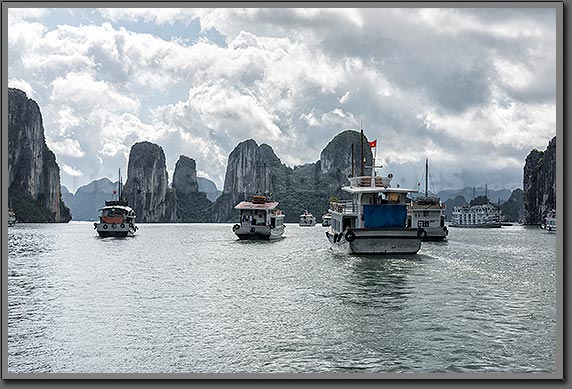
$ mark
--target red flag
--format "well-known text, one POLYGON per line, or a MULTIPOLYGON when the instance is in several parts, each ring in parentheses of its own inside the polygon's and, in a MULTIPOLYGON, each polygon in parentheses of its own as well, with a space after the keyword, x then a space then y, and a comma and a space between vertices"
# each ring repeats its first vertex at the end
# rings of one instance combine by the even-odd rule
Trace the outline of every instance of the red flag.
POLYGON ((372 148, 376 147, 377 141, 377 139, 374 140, 370 142, 369 141, 370 148, 372 148))

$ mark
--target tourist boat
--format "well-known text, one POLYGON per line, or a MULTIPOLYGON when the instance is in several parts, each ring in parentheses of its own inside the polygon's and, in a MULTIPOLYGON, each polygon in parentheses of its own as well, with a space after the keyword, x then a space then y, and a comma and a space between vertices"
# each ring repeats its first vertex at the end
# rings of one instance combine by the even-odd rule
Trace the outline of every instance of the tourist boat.
POLYGON ((277 207, 279 203, 271 200, 269 195, 253 195, 250 201, 242 201, 234 207, 240 211, 240 223, 235 224, 232 229, 239 239, 244 240, 261 240, 276 239, 282 237, 284 230, 284 221, 285 215, 277 207))
POLYGON ((556 210, 552 210, 547 213, 543 227, 545 229, 549 232, 553 232, 554 234, 556 231, 556 210))
MULTIPOLYGON (((362 164, 362 175, 353 177, 353 165, 352 175, 349 179, 350 185, 340 188, 351 195, 351 200, 331 202, 329 212, 332 216, 332 223, 326 235, 332 247, 349 253, 362 254, 414 254, 418 252, 421 246, 421 241, 428 233, 422 228, 415 228, 406 225, 407 217, 407 193, 417 193, 416 190, 390 186, 393 175, 389 174, 385 177, 377 176, 375 170, 382 166, 371 166, 371 176, 363 176, 363 161, 362 164)), ((352 165, 354 159, 352 154, 352 165)))
MULTIPOLYGON (((94 229, 96 229, 100 237, 120 237, 133 236, 138 229, 135 223, 136 216, 134 210, 128 206, 128 201, 122 197, 123 193, 121 175, 119 175, 118 191, 116 200, 105 201, 105 206, 100 209, 101 215, 99 218, 99 222, 94 222, 94 229)), ((115 189, 113 194, 116 194, 115 189)))
POLYGON ((8 211, 8 226, 11 227, 15 225, 16 223, 16 215, 14 210, 10 208, 8 211))
POLYGON ((306 211, 304 213, 300 215, 299 224, 300 227, 308 226, 311 227, 315 226, 316 222, 316 217, 312 214, 306 211))
POLYGON ((470 205, 457 206, 453 208, 452 219, 449 226, 453 227, 472 228, 500 228, 502 224, 501 221, 502 216, 500 209, 492 204, 488 203, 487 204, 475 205, 470 206, 470 205))
POLYGON ((322 225, 323 227, 327 227, 331 226, 331 222, 332 216, 330 213, 324 213, 326 214, 322 215, 322 225))
POLYGON ((448 234, 448 230, 445 224, 445 219, 444 210, 446 206, 440 202, 439 197, 430 197, 428 194, 428 160, 426 160, 425 179, 425 196, 421 197, 417 197, 412 200, 408 206, 408 218, 407 225, 412 226, 416 226, 425 230, 427 234, 423 240, 426 241, 443 241, 448 234))

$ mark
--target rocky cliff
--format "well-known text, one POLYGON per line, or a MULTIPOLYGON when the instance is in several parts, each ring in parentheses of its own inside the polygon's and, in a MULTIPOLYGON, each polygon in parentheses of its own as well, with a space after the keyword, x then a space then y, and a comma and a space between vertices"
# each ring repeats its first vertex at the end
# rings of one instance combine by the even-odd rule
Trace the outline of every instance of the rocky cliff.
POLYGON ((98 210, 104 205, 106 200, 111 200, 113 197, 113 191, 118 189, 117 182, 112 182, 107 178, 103 178, 98 180, 93 181, 86 185, 79 187, 74 194, 70 193, 65 187, 62 187, 62 198, 69 207, 73 216, 72 220, 81 220, 85 221, 92 220, 98 220, 99 214, 98 210))
POLYGON ((167 197, 167 213, 170 217, 170 222, 203 222, 208 219, 206 211, 211 205, 205 193, 199 192, 199 187, 196 172, 196 164, 194 160, 186 156, 181 155, 175 166, 172 188, 168 190, 167 197))
POLYGON ((522 222, 524 215, 524 193, 522 189, 516 188, 512 193, 509 199, 500 206, 501 210, 507 221, 512 222, 522 222))
MULTIPOLYGON (((271 147, 265 144, 259 145, 252 139, 240 143, 229 155, 223 193, 209 210, 210 222, 231 222, 236 220, 238 213, 233 207, 240 201, 256 193, 272 192, 273 199, 280 202, 280 208, 286 213, 286 222, 297 222, 300 214, 306 210, 315 214, 318 218, 327 211, 329 198, 333 196, 341 198, 343 194, 340 187, 349 183, 347 179, 351 172, 351 143, 355 144, 355 174, 360 174, 360 133, 355 131, 344 131, 336 136, 323 150, 320 161, 291 168, 281 163, 271 147)), ((364 135, 364 150, 366 165, 371 165, 372 155, 367 139, 364 135)), ((370 174, 370 170, 366 169, 365 174, 370 174)))
POLYGON ((9 87, 8 96, 8 178, 9 206, 15 209, 18 220, 24 222, 68 222, 71 218, 70 212, 61 199, 60 184, 60 171, 54 154, 47 146, 45 142, 44 131, 41 113, 36 102, 28 98, 25 92, 9 87))
POLYGON ((155 222, 170 221, 171 216, 167 211, 167 205, 168 177, 166 168, 165 155, 163 149, 158 145, 146 141, 136 143, 132 146, 129 157, 128 166, 128 177, 124 187, 124 195, 128 200, 131 207, 135 210, 137 217, 136 222, 155 222))
POLYGON ((541 224, 547 211, 556 208, 556 136, 549 143, 545 151, 532 150, 527 157, 524 168, 523 179, 524 203, 524 220, 525 224, 541 224))
POLYGON ((194 192, 198 192, 198 185, 196 171, 196 162, 192 159, 186 156, 181 155, 179 159, 176 163, 175 168, 173 175, 173 179, 172 188, 177 190, 178 194, 184 194, 194 192))

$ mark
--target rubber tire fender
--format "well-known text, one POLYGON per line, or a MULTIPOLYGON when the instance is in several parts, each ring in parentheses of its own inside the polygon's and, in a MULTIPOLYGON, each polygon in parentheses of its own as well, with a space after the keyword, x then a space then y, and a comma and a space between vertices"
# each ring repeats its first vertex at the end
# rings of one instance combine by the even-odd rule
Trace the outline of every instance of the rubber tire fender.
POLYGON ((425 238, 427 236, 427 232, 422 228, 420 228, 417 232, 417 237, 421 238, 425 238))
POLYGON ((345 239, 349 242, 351 243, 352 242, 356 239, 356 236, 354 232, 350 230, 345 234, 345 239))

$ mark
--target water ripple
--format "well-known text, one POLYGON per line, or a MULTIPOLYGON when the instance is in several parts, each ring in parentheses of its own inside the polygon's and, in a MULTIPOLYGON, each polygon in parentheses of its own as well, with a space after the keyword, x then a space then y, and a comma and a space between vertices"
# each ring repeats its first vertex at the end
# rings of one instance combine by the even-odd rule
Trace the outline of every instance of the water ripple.
POLYGON ((323 227, 303 228, 288 224, 285 238, 274 242, 245 242, 237 240, 228 224, 142 225, 137 237, 125 239, 100 239, 87 222, 62 225, 19 225, 9 229, 8 304, 8 368, 10 372, 110 372, 554 372, 556 343, 555 235, 515 226, 496 231, 452 229, 447 242, 425 243, 417 256, 356 256, 334 253, 328 246, 323 227))

